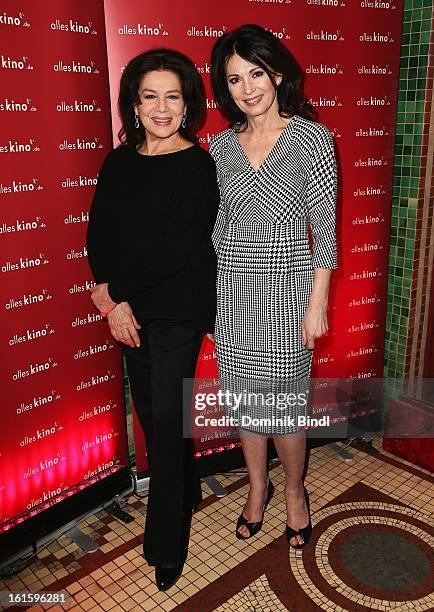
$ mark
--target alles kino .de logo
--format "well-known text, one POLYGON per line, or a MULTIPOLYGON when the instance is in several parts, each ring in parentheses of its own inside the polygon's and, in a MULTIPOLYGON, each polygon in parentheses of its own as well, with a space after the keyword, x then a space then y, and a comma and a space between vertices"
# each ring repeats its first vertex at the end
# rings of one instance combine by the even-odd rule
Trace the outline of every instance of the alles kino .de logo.
POLYGON ((78 33, 90 35, 97 35, 93 22, 89 21, 86 24, 82 24, 75 20, 70 19, 67 21, 63 21, 59 19, 54 20, 50 25, 51 30, 58 31, 73 33, 78 33))
POLYGON ((33 104, 31 99, 27 98, 23 101, 18 101, 13 99, 5 98, 0 100, 0 112, 26 112, 30 111, 33 112, 37 111, 37 107, 33 104))
POLYGON ((17 381, 27 377, 35 375, 49 371, 50 369, 58 366, 58 364, 53 357, 49 357, 45 362, 33 363, 29 364, 25 370, 21 369, 21 368, 12 374, 12 380, 17 381))
POLYGON ((22 141, 14 140, 16 141, 9 140, 6 144, 0 145, 0 153, 10 153, 8 154, 22 153, 39 152, 40 148, 35 139, 33 138, 29 138, 28 141, 22 141))
POLYGON ((29 257, 20 257, 18 261, 8 261, 1 267, 1 271, 4 273, 23 270, 26 270, 49 264, 49 261, 42 252, 36 257, 31 258, 29 257))
POLYGON ((41 460, 36 464, 28 466, 23 474, 23 478, 26 479, 36 475, 39 475, 49 469, 57 467, 62 462, 66 461, 66 457, 62 453, 61 451, 58 451, 57 455, 45 458, 41 460))
POLYGON ((169 33, 162 22, 157 23, 159 24, 148 25, 150 24, 138 23, 133 25, 129 24, 122 24, 118 29, 118 35, 127 35, 151 37, 168 36, 169 33))
POLYGON ((56 421, 50 426, 42 427, 37 429, 29 435, 25 435, 25 437, 19 443, 20 447, 23 447, 47 438, 54 435, 59 432, 63 430, 63 426, 56 421))
POLYGON ((56 105, 56 110, 59 112, 101 112, 101 108, 97 100, 93 99, 89 102, 90 101, 84 102, 86 101, 74 99, 73 101, 67 102, 63 100, 56 105))
POLYGON ((12 338, 9 339, 9 343, 10 347, 42 338, 43 338, 55 333, 55 329, 51 325, 50 323, 46 323, 42 328, 38 329, 28 329, 23 333, 19 334, 15 333, 12 338))
POLYGON ((52 294, 45 288, 40 291, 29 293, 25 293, 20 296, 16 298, 12 297, 5 303, 4 308, 6 310, 10 310, 15 308, 19 308, 41 303, 46 300, 52 300, 52 294))
POLYGON ((26 56, 23 56, 19 58, 14 58, 9 56, 1 55, 0 58, 0 68, 8 70, 34 70, 33 66, 30 62, 30 58, 26 56))
POLYGON ((91 74, 99 74, 99 70, 95 62, 91 61, 87 64, 83 64, 77 60, 73 60, 69 63, 66 63, 61 60, 52 66, 55 72, 66 72, 70 73, 91 74))
POLYGON ((6 25, 18 27, 30 27, 30 23, 25 17, 25 13, 21 12, 17 15, 11 15, 4 12, 0 16, 0 25, 6 25))
POLYGON ((0 236, 5 235, 10 233, 30 231, 40 229, 46 229, 46 224, 41 217, 37 216, 34 220, 23 220, 17 219, 11 224, 5 222, 0 225, 0 236))
POLYGON ((42 395, 34 395, 31 400, 21 401, 19 406, 16 409, 16 413, 17 415, 25 413, 36 408, 39 408, 47 406, 51 406, 52 403, 60 399, 60 395, 54 388, 51 391, 42 395))
POLYGON ((38 178, 34 178, 31 182, 27 183, 23 183, 22 181, 13 180, 11 185, 4 185, 0 182, 0 195, 4 194, 29 193, 27 192, 39 191, 43 189, 43 186, 39 182, 38 178))

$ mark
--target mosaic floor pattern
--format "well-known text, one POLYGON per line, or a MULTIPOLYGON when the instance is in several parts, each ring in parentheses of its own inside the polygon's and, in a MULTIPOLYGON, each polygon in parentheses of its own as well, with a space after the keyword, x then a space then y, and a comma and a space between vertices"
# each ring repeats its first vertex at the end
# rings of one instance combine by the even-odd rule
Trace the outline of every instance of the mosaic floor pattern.
MULTIPOLYGON (((103 511, 89 518, 78 526, 100 544, 99 551, 87 555, 65 537, 49 545, 30 566, 11 579, 0 581, 0 590, 65 591, 70 595, 64 608, 52 606, 50 610, 134 611, 225 612, 258 612, 334 610, 363 612, 373 610, 421 611, 434 609, 434 475, 382 450, 380 439, 373 442, 379 452, 372 454, 356 444, 351 445, 352 460, 345 461, 326 446, 312 450, 305 484, 310 493, 313 530, 312 538, 305 550, 290 550, 285 537, 284 473, 279 463, 274 463, 269 473, 277 490, 265 515, 263 530, 255 537, 243 543, 234 536, 234 524, 245 502, 248 489, 247 477, 239 473, 217 477, 229 492, 225 498, 216 498, 203 482, 204 500, 193 518, 188 560, 178 583, 167 592, 159 592, 153 581, 154 571, 140 556, 146 500, 131 496, 125 509, 137 519, 127 526, 103 511)), ((47 608, 33 606, 26 609, 36 612, 47 608)))

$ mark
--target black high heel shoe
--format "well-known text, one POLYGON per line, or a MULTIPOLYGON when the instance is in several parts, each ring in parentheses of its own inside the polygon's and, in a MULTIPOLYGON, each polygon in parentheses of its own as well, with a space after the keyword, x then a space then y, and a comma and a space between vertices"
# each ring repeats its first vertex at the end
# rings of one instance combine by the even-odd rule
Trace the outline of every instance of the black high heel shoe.
POLYGON ((309 517, 309 522, 307 526, 298 530, 295 530, 286 524, 286 535, 288 542, 293 549, 300 549, 307 545, 310 539, 312 532, 312 528, 310 511, 309 494, 304 486, 304 496, 306 501, 309 517), (301 536, 303 540, 303 543, 294 545, 290 544, 290 539, 298 535, 301 536))
POLYGON ((237 539, 245 540, 257 534, 262 528, 265 511, 274 493, 274 488, 273 484, 271 480, 269 480, 267 495, 265 502, 263 506, 262 519, 257 522, 250 522, 244 517, 243 513, 239 516, 236 527, 236 535, 237 539), (249 532, 249 536, 245 537, 239 533, 238 528, 244 524, 249 532))
POLYGON ((162 591, 168 590, 170 588, 175 584, 182 574, 184 563, 180 563, 182 564, 171 566, 156 566, 155 571, 155 582, 159 590, 162 591))

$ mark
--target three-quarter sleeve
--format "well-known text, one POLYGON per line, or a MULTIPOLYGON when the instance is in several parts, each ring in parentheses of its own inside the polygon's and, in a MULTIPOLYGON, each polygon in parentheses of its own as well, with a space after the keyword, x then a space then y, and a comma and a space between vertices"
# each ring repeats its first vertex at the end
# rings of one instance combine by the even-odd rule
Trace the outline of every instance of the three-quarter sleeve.
POLYGON ((110 280, 108 286, 109 295, 114 302, 128 301, 137 295, 150 289, 176 274, 184 267, 202 241, 210 238, 217 214, 219 203, 219 192, 214 161, 208 154, 203 163, 195 169, 194 175, 184 176, 174 190, 171 212, 164 226, 156 226, 151 249, 146 240, 132 245, 130 254, 128 244, 125 246, 118 275, 110 280))
POLYGON ((115 255, 115 242, 116 234, 113 225, 112 205, 114 182, 112 158, 111 152, 104 161, 99 172, 95 191, 89 214, 89 220, 86 239, 89 264, 97 284, 109 281, 115 271, 117 263, 115 255))
MULTIPOLYGON (((216 252, 218 254, 220 242, 225 230, 227 220, 226 209, 222 194, 219 177, 217 171, 217 177, 220 195, 219 205, 216 222, 213 229, 212 238, 213 245, 216 252)), ((215 162, 218 169, 219 161, 219 146, 215 136, 210 142, 209 151, 215 162)))
POLYGON ((316 124, 318 129, 315 134, 311 155, 311 163, 306 194, 306 202, 308 210, 308 218, 311 226, 313 246, 313 257, 312 262, 314 268, 334 269, 338 267, 337 256, 336 231, 337 170, 336 160, 334 152, 333 137, 329 130, 322 124, 316 124))

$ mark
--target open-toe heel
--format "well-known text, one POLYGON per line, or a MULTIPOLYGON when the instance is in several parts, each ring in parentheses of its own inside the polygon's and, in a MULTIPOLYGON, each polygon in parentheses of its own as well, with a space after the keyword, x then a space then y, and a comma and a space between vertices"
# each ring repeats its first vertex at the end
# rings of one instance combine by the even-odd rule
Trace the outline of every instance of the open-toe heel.
POLYGON ((307 526, 298 530, 293 529, 286 524, 286 535, 288 542, 292 548, 296 549, 300 549, 307 545, 310 539, 312 532, 312 526, 311 521, 310 508, 309 495, 305 487, 304 489, 304 496, 306 501, 309 517, 309 522, 307 526), (292 545, 290 542, 291 538, 296 536, 301 536, 304 541, 300 544, 292 545))
POLYGON ((249 522, 244 516, 242 512, 239 517, 236 526, 236 531, 235 533, 237 538, 243 540, 248 539, 253 536, 257 534, 262 528, 265 511, 274 493, 274 487, 272 481, 270 480, 268 485, 267 496, 265 502, 263 506, 262 519, 256 522, 249 522), (249 532, 249 536, 244 537, 238 531, 241 526, 245 526, 249 532))

